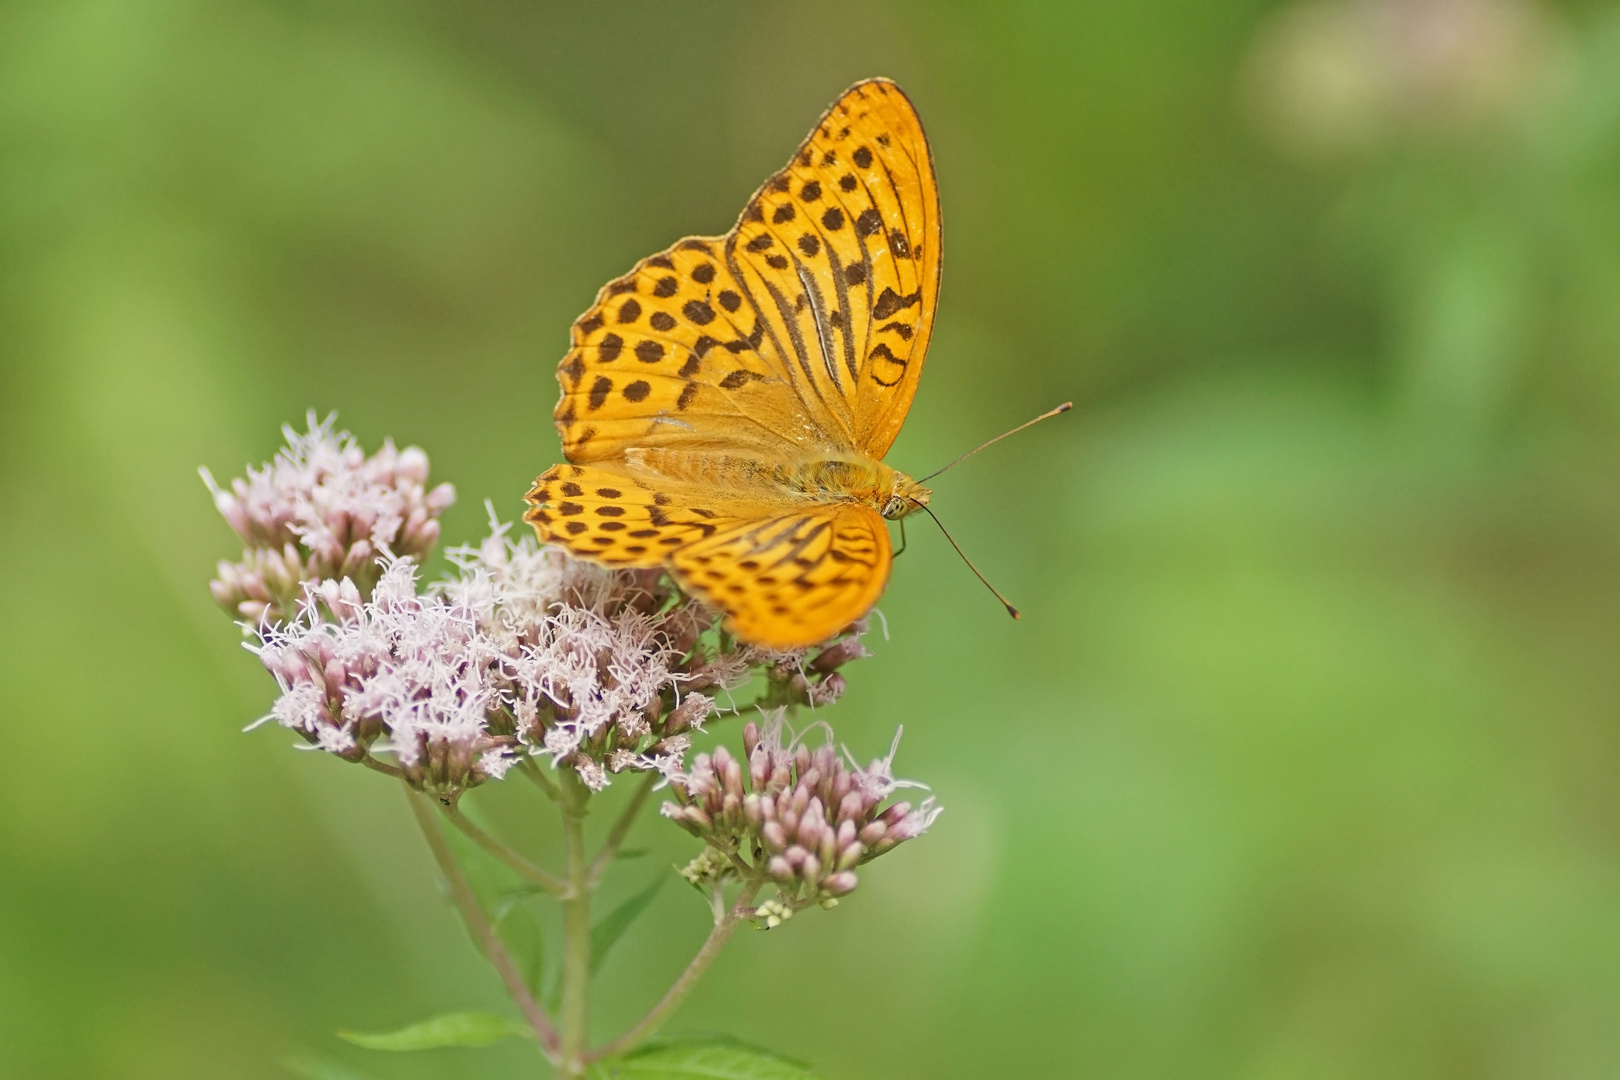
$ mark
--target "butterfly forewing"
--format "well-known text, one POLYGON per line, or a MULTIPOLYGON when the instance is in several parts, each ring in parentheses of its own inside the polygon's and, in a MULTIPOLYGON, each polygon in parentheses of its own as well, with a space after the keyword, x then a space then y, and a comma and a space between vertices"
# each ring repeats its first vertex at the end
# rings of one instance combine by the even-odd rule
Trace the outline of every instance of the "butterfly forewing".
POLYGON ((725 239, 691 238, 642 261, 631 272, 602 288, 596 303, 573 326, 573 347, 557 369, 562 394, 554 415, 568 459, 577 462, 612 460, 634 445, 689 448, 749 447, 776 456, 809 452, 831 440, 829 418, 811 416, 787 379, 761 317, 747 305, 724 260, 725 239))
POLYGON ((761 312, 776 355, 786 360, 786 376, 809 406, 832 415, 853 447, 880 459, 898 434, 920 377, 938 292, 941 249, 938 199, 930 151, 917 115, 902 91, 884 79, 857 84, 830 108, 785 168, 760 189, 726 242, 726 258, 750 305, 761 312))

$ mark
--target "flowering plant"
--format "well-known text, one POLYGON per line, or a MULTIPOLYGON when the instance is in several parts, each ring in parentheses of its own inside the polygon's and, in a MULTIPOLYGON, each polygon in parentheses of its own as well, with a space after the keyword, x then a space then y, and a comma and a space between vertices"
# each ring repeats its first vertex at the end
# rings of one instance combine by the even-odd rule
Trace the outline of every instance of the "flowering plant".
POLYGON ((832 907, 858 886, 858 868, 926 830, 941 811, 932 800, 892 801, 910 783, 894 778, 891 753, 864 766, 835 747, 831 728, 819 718, 795 733, 790 715, 834 703, 846 689, 841 667, 866 655, 861 622, 817 647, 780 653, 738 641, 720 625, 719 614, 656 571, 608 570, 510 532, 490 508, 490 534, 478 545, 450 550, 451 577, 421 586, 421 561, 439 540, 439 516, 455 499, 450 484, 427 488, 428 457, 415 447, 366 455, 352 437, 310 414, 307 433, 284 428, 287 444, 272 461, 223 487, 202 471, 218 508, 246 547, 239 562, 220 562, 212 588, 280 689, 268 716, 311 746, 398 780, 474 942, 500 977, 523 1020, 471 1013, 454 1013, 384 1035, 347 1035, 354 1043, 386 1050, 485 1044, 513 1034, 530 1038, 560 1076, 615 1075, 620 1064, 635 1061, 638 1075, 720 1075, 718 1068, 807 1077, 803 1068, 734 1043, 648 1043, 742 924, 770 929, 810 906, 832 907), (668 792, 662 814, 704 844, 680 874, 706 899, 713 930, 679 977, 634 1026, 599 1046, 589 1046, 590 979, 603 954, 651 899, 648 894, 593 922, 592 896, 654 789, 668 792), (563 908, 562 962, 551 994, 542 973, 524 968, 442 830, 446 824, 563 908), (473 821, 461 806, 470 790, 517 774, 560 813, 566 860, 560 873, 545 869, 473 821), (591 799, 621 777, 637 787, 597 851, 587 851, 584 826, 591 799), (744 717, 740 757, 723 745, 694 755, 694 734, 732 717, 744 717), (743 707, 732 692, 759 690, 743 707))

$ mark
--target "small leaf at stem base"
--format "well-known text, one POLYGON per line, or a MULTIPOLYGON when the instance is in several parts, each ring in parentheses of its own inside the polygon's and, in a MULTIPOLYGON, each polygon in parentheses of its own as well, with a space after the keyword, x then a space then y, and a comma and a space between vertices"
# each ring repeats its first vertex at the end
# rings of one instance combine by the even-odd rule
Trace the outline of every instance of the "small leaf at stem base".
POLYGON ((288 1073, 303 1080, 372 1080, 368 1076, 326 1059, 304 1054, 292 1054, 282 1058, 278 1063, 288 1073))
POLYGON ((337 1033, 341 1039, 368 1049, 394 1051, 413 1051, 446 1047, 484 1047, 511 1037, 533 1037, 533 1033, 526 1027, 514 1021, 492 1014, 472 1012, 454 1012, 435 1017, 390 1033, 370 1034, 345 1031, 337 1033))
POLYGON ((818 1080, 804 1065, 725 1037, 662 1040, 648 1044, 624 1056, 596 1063, 589 1074, 590 1080, 818 1080))
POLYGON ((593 975, 599 970, 608 952, 630 926, 652 903, 667 877, 667 873, 660 873, 648 886, 625 901, 621 905, 605 916, 591 929, 591 959, 590 970, 593 975))

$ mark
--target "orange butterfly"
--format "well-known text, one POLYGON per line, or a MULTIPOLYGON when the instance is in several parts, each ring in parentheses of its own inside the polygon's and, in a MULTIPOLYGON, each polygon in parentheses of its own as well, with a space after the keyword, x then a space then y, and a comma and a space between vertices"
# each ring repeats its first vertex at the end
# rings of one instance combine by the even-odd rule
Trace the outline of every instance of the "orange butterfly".
POLYGON ((545 471, 526 496, 539 538, 613 567, 667 567, 683 587, 726 612, 728 629, 746 641, 782 649, 820 643, 868 612, 885 588, 893 557, 886 525, 928 505, 930 490, 881 462, 904 422, 921 376, 942 270, 940 208, 931 153, 916 111, 899 87, 883 78, 853 86, 830 107, 784 169, 767 180, 725 237, 684 239, 605 286, 572 330, 572 348, 557 369, 562 395, 554 415, 568 462, 545 471))

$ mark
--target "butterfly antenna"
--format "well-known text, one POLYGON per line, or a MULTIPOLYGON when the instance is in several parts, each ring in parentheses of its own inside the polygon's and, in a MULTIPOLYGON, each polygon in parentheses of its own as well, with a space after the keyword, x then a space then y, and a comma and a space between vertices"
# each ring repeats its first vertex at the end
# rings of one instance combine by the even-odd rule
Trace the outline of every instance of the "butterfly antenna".
POLYGON ((926 506, 920 507, 929 514, 940 528, 945 537, 969 568, 1003 605, 1014 620, 1022 618, 1019 610, 1006 599, 985 577, 974 565, 931 509, 926 506))
POLYGON ((987 441, 957 458, 944 467, 919 479, 919 483, 928 481, 990 446, 1039 422, 1068 411, 1074 406, 1072 402, 1065 403, 987 441))

